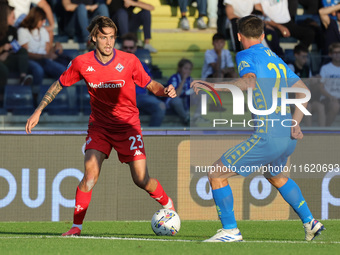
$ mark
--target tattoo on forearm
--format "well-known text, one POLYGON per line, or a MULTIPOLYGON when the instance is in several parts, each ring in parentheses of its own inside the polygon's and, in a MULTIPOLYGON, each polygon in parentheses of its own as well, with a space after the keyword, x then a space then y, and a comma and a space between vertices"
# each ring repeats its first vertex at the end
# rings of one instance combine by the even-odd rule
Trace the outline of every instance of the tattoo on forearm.
POLYGON ((42 111, 46 106, 54 100, 56 96, 62 89, 62 87, 58 81, 54 82, 45 94, 38 107, 36 108, 42 111))

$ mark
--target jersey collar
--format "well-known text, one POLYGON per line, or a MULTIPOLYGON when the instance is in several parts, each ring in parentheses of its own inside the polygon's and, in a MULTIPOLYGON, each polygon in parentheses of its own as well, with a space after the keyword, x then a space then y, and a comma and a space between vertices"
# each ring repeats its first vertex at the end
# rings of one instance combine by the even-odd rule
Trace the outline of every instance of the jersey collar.
POLYGON ((253 45, 252 46, 248 48, 258 48, 263 47, 265 46, 261 43, 253 45))
POLYGON ((110 64, 114 59, 116 55, 116 50, 114 47, 113 52, 113 56, 111 60, 106 63, 105 64, 100 61, 96 56, 96 50, 92 51, 94 52, 94 57, 98 63, 102 65, 102 66, 106 66, 110 64))

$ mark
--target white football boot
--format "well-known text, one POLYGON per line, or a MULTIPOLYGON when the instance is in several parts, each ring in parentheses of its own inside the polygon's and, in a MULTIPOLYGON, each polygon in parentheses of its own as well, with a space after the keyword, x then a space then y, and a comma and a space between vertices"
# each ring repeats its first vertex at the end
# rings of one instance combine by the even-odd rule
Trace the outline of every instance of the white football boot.
POLYGON ((309 222, 304 224, 303 224, 305 232, 305 240, 310 241, 314 239, 317 236, 321 234, 321 231, 325 230, 325 229, 324 225, 320 222, 314 219, 309 222))
POLYGON ((208 239, 203 241, 204 242, 238 242, 243 241, 243 239, 241 233, 238 228, 233 228, 235 229, 219 229, 216 234, 212 237, 208 239))

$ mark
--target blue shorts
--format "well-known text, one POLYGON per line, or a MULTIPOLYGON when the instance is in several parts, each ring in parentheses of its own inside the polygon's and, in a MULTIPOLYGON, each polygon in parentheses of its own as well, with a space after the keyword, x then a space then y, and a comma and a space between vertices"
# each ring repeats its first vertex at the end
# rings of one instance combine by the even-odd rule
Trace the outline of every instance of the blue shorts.
POLYGON ((296 146, 297 141, 289 137, 275 137, 265 136, 261 137, 255 134, 253 134, 250 138, 235 146, 230 149, 222 155, 221 160, 224 165, 231 170, 245 177, 254 172, 258 171, 263 167, 263 172, 269 172, 271 176, 275 176, 282 172, 287 162, 288 157, 292 154, 296 146))

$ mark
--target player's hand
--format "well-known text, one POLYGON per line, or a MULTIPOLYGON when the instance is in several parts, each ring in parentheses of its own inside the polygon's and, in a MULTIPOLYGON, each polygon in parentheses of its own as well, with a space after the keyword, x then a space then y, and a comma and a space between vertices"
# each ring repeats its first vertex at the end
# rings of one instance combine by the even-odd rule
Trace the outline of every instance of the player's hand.
POLYGON ((26 133, 29 134, 30 134, 32 129, 38 124, 41 113, 41 111, 40 110, 36 110, 27 121, 25 129, 26 129, 26 133))
POLYGON ((190 86, 194 91, 196 94, 197 95, 200 90, 199 88, 202 88, 206 90, 211 91, 209 87, 210 85, 210 87, 214 87, 215 86, 211 83, 204 81, 198 80, 196 80, 192 82, 190 86))
POLYGON ((171 98, 173 98, 177 96, 176 90, 175 90, 174 86, 170 84, 170 85, 165 88, 164 89, 164 94, 171 98))
POLYGON ((301 139, 303 138, 303 134, 299 125, 294 126, 296 127, 291 127, 291 137, 294 139, 301 139))

